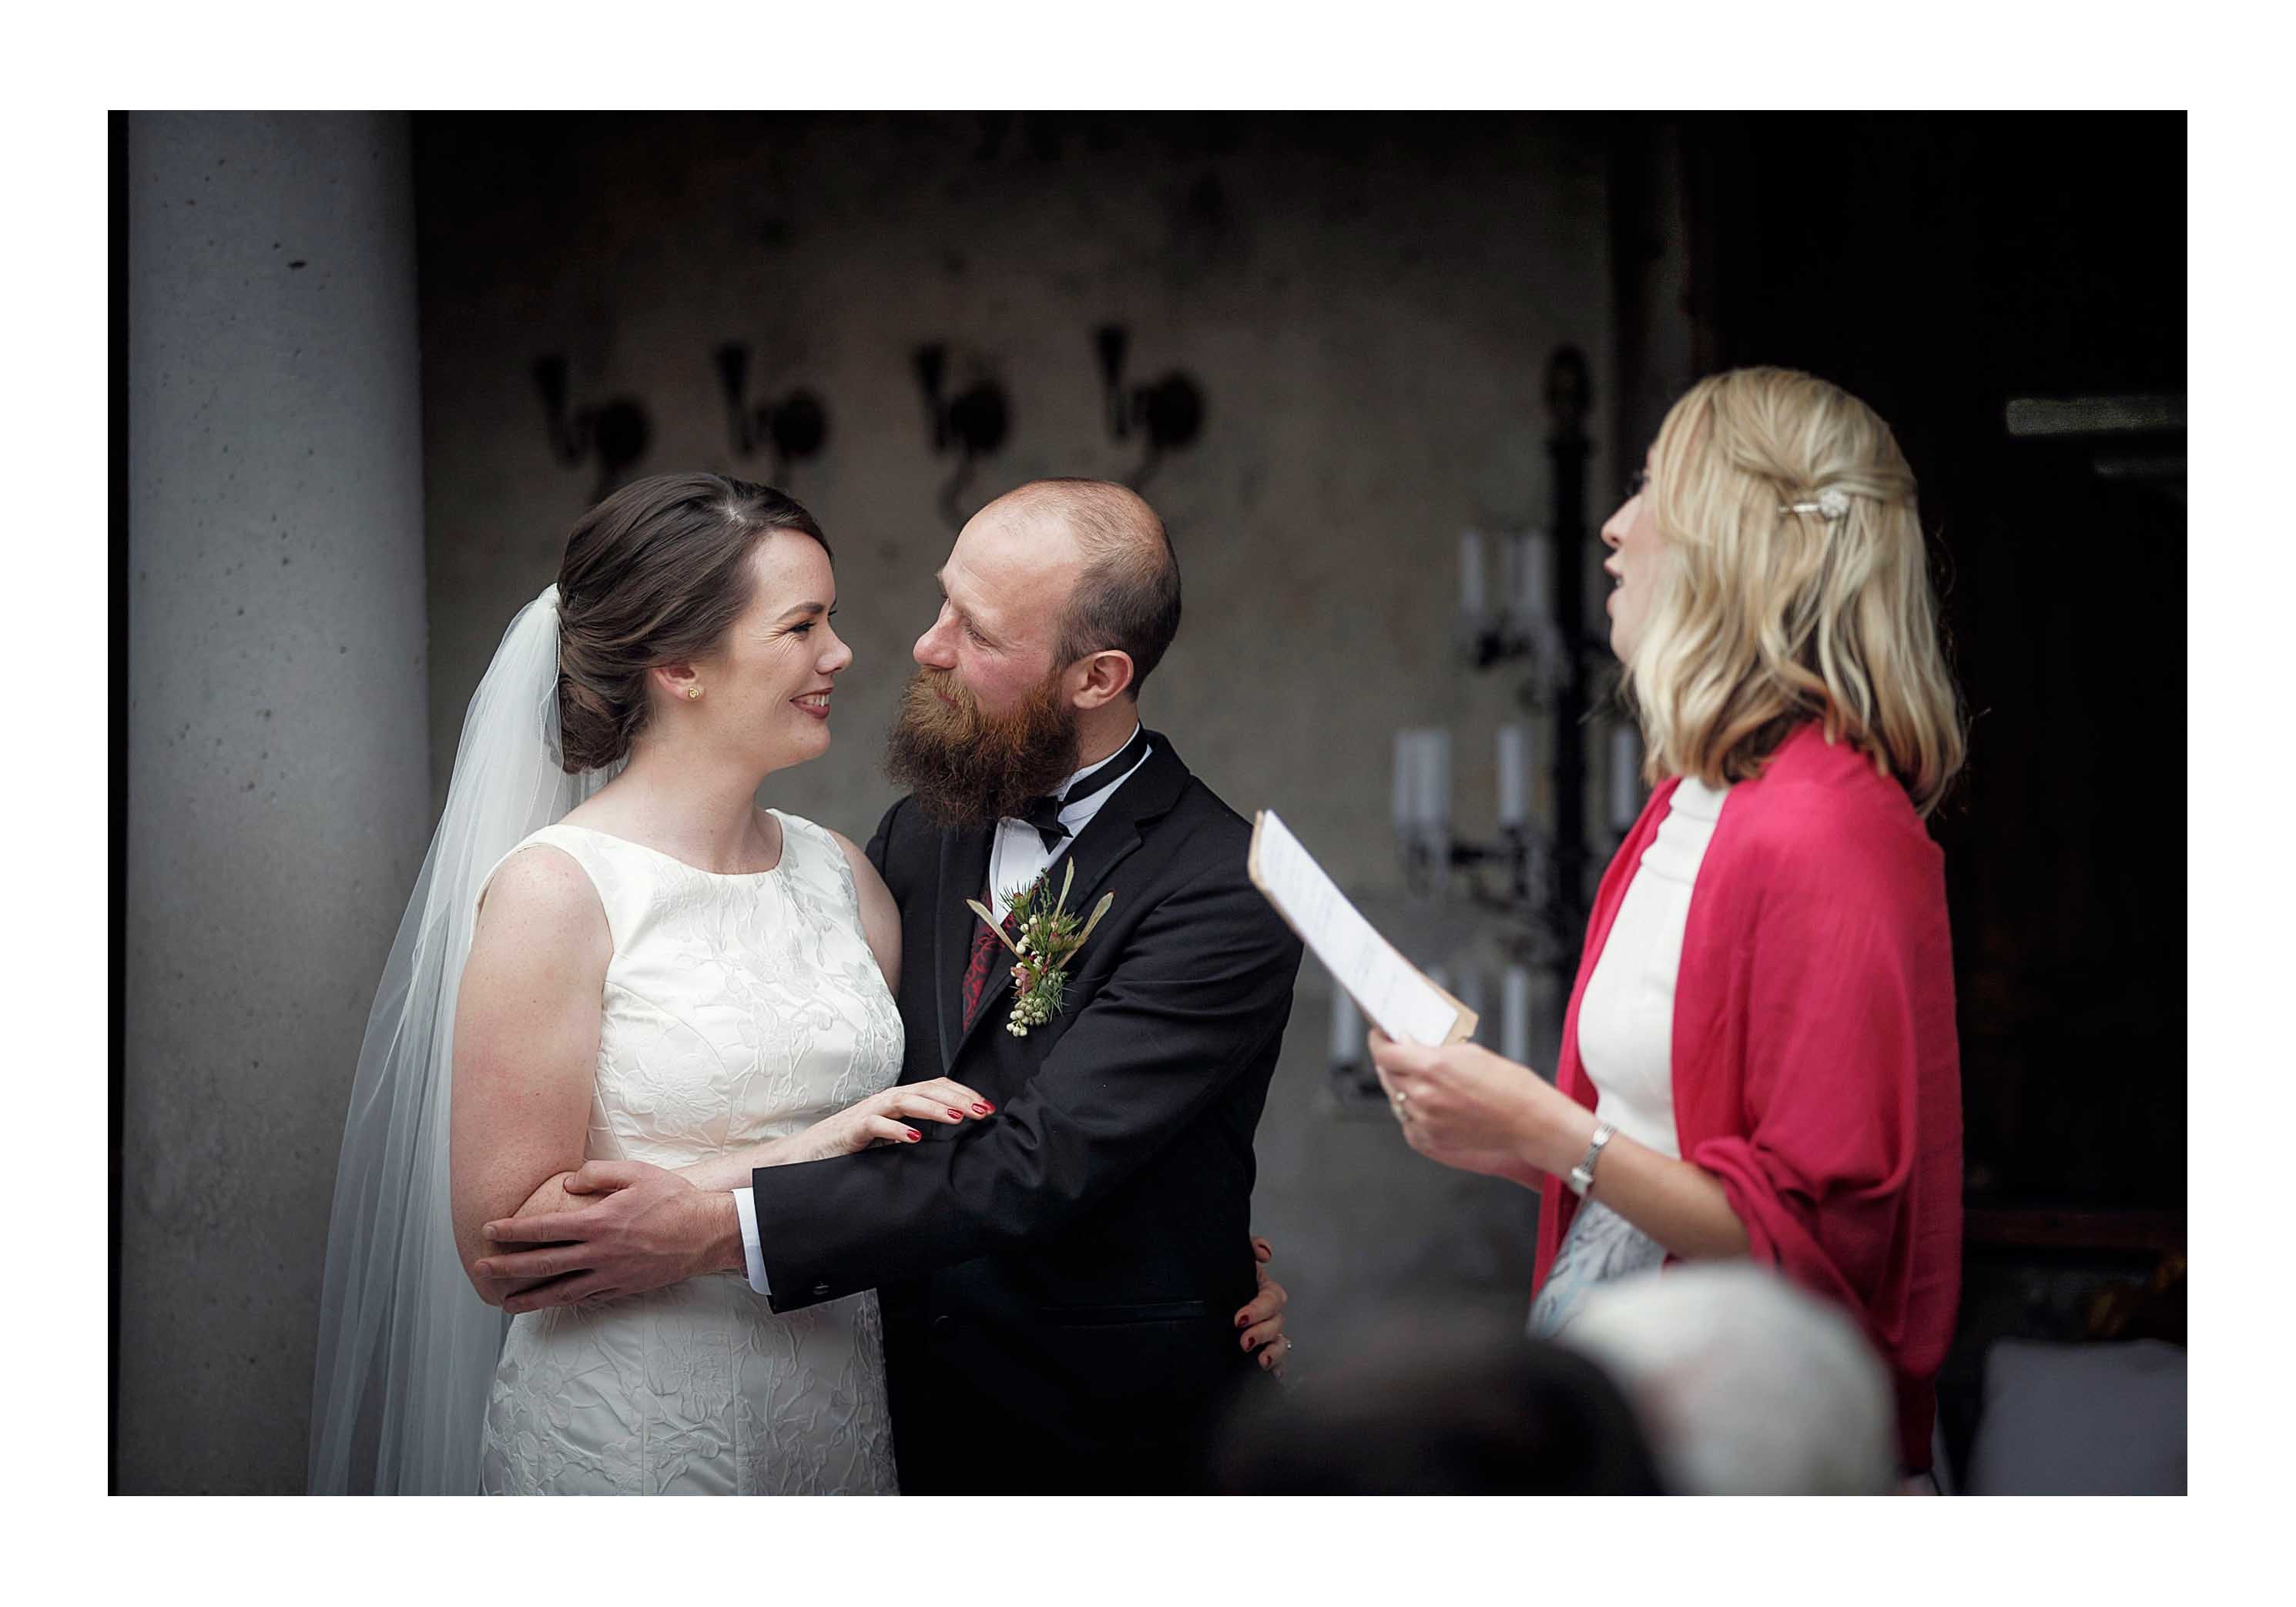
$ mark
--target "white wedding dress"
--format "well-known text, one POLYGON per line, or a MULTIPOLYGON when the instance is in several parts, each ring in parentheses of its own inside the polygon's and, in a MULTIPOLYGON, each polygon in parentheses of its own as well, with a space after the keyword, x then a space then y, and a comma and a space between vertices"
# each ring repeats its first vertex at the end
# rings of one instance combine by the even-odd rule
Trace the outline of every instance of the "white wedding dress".
MULTIPOLYGON (((897 1081, 903 1054, 903 1024, 864 936, 850 865, 832 836, 809 822, 778 812, 784 849, 775 870, 742 876, 710 873, 627 840, 562 822, 532 833, 512 853, 544 844, 572 857, 598 889, 611 937, 600 1052, 585 1154, 677 1168, 794 1132, 897 1081)), ((777 1316, 739 1274, 718 1274, 590 1309, 556 1308, 514 1317, 497 1366, 484 1423, 481 1486, 489 1494, 893 1493, 895 1476, 877 1298, 869 1292, 777 1316)))

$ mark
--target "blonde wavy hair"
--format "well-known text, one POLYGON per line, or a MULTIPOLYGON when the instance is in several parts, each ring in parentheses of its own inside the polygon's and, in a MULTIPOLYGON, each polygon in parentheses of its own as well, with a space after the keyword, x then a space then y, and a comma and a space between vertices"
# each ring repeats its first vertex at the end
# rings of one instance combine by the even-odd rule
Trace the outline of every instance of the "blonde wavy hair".
POLYGON ((1915 498, 1915 480, 1888 426, 1865 404, 1830 383, 1792 370, 1752 366, 1702 379, 1670 409, 1658 433, 1647 495, 1665 549, 1642 636, 1626 666, 1622 690, 1644 732, 1646 778, 1694 775, 1713 786, 1751 777, 1796 725, 1818 718, 1829 741, 1848 740, 1905 787, 1921 816, 1934 809, 1964 762, 1966 737, 1959 698, 1943 657, 1915 498), (1847 507, 1831 520, 1814 506, 1829 493, 1847 507))

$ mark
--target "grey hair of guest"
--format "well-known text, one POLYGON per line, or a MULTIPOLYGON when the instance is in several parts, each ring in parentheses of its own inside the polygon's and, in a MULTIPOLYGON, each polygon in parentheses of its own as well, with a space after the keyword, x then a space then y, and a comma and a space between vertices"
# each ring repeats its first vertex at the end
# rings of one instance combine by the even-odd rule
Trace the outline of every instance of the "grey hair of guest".
POLYGON ((1604 1366, 1632 1401, 1669 1489, 1681 1494, 1882 1494, 1895 1485, 1894 1398, 1887 1372, 1849 1315, 1759 1266, 1739 1262, 1682 1266, 1599 1288, 1557 1339, 1604 1366))

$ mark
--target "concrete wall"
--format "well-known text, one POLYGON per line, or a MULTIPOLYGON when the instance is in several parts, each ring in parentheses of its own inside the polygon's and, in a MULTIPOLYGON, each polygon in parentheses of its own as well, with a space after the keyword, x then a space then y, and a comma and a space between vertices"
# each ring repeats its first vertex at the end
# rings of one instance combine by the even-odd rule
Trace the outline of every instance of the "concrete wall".
MULTIPOLYGON (((1041 474, 1126 475, 1140 456, 1106 434, 1091 332, 1105 320, 1129 325, 1136 379, 1185 368, 1208 396, 1204 438, 1144 488, 1172 529, 1185 578, 1185 623, 1146 693, 1143 714, 1235 808, 1273 808, 1423 955, 1448 944, 1461 914, 1401 904, 1389 822, 1392 732, 1402 725, 1453 726, 1461 829, 1487 833, 1494 817, 1492 730, 1512 713, 1513 674, 1469 675, 1450 659, 1459 529, 1541 523, 1550 507, 1541 378, 1559 342, 1582 346, 1606 398, 1611 348, 1604 143, 1589 125, 1512 119, 1033 119, 906 118, 420 120, 433 808, 444 790, 464 705, 512 612, 554 578, 567 525, 594 498, 595 469, 554 461, 529 369, 541 353, 566 355, 578 404, 629 395, 650 411, 654 443, 636 473, 700 465, 768 478, 767 459, 734 457, 709 354, 726 339, 751 346, 760 394, 808 385, 829 404, 829 447, 783 482, 822 520, 836 548, 841 629, 857 656, 840 683, 835 745, 824 759, 768 780, 764 799, 863 837, 893 795, 878 771, 882 736, 952 533, 934 508, 952 461, 932 456, 909 353, 921 341, 946 340, 1004 384, 1014 406, 1013 436, 964 504, 1041 474)), ((1383 1109, 1349 1115, 1323 1095, 1329 982, 1309 961, 1261 1138, 1257 1220, 1274 1237, 1308 1347, 1327 1353, 1398 1302, 1464 1298, 1518 1321, 1528 1291, 1531 1201, 1510 1185, 1435 1168, 1405 1150, 1383 1109)), ((1618 475, 1609 441, 1598 439, 1591 502, 1599 521, 1618 475)))
POLYGON ((1238 808, 1275 805, 1351 886, 1394 884, 1385 811, 1393 728, 1447 720, 1464 726, 1456 788, 1466 826, 1488 828, 1494 806, 1487 726, 1506 709, 1510 678, 1455 671, 1448 656, 1459 529, 1543 521, 1549 503, 1540 386, 1549 352, 1566 340, 1587 348, 1603 385, 1609 336, 1603 149, 1574 127, 1525 120, 1272 119, 1212 139, 1153 119, 1011 128, 995 139, 976 118, 556 120, 542 136, 493 118, 422 131, 426 455, 434 805, 441 800, 464 705, 510 615, 554 578, 568 524, 594 498, 595 470, 553 461, 529 365, 544 351, 568 355, 578 401, 635 396, 652 414, 654 443, 636 473, 700 465, 765 476, 767 459, 734 457, 709 353, 729 338, 752 346, 759 391, 807 384, 829 403, 828 450, 789 473, 786 488, 822 519, 837 550, 842 629, 854 647, 830 756, 769 783, 775 802, 851 831, 870 825, 890 794, 875 768, 911 643, 933 610, 931 575, 954 537, 934 508, 953 462, 932 456, 909 351, 930 339, 979 355, 1013 399, 1013 434, 964 504, 1043 473, 1124 475, 1141 455, 1107 438, 1091 334, 1103 320, 1129 324, 1136 378, 1183 367, 1207 392, 1205 437, 1144 488, 1173 531, 1185 577, 1186 621, 1144 711, 1238 808))
POLYGON ((316 1299, 344 1103, 373 987, 428 834, 422 553, 414 231, 405 119, 367 115, 136 115, 128 129, 130 485, 128 830, 118 1488, 123 1491, 294 1491, 303 1485, 316 1299))

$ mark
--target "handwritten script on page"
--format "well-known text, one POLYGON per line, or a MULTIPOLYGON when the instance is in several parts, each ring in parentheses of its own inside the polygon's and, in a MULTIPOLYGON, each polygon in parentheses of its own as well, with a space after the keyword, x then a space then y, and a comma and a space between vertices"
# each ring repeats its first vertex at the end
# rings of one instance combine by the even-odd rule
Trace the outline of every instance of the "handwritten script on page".
POLYGON ((1472 1036, 1478 1018, 1406 960, 1355 907, 1274 811, 1263 810, 1256 816, 1248 870, 1253 882, 1370 1019, 1392 1038, 1435 1046, 1472 1036))

